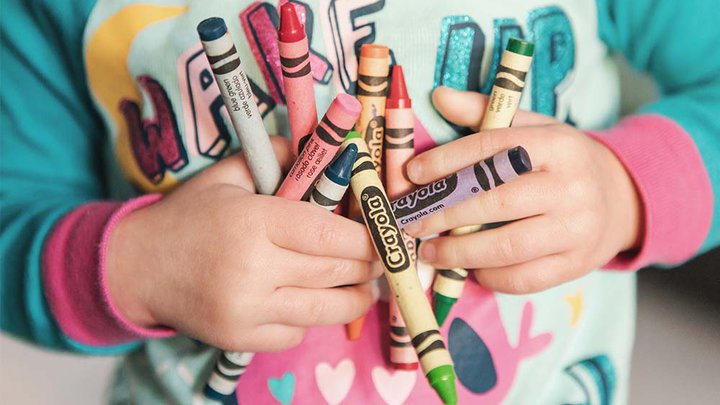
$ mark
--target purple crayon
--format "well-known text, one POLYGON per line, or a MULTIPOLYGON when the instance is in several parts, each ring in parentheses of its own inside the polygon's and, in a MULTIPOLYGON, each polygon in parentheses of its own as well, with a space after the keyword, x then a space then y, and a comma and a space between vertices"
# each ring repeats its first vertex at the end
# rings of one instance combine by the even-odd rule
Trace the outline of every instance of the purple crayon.
POLYGON ((441 211, 479 194, 486 192, 532 170, 532 163, 526 150, 522 146, 517 146, 462 170, 445 178, 424 186, 409 194, 392 202, 392 208, 397 218, 399 227, 403 228, 409 224, 433 213, 441 211))

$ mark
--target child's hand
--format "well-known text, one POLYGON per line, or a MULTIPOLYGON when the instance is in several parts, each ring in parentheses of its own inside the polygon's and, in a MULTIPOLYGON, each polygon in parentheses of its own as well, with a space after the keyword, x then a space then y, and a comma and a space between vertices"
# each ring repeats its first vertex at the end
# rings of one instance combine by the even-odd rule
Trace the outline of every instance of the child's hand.
MULTIPOLYGON (((522 111, 516 115, 513 128, 488 131, 466 137, 436 148, 416 157, 407 167, 409 177, 415 184, 424 184, 439 179, 501 151, 519 145, 526 147, 534 164, 534 171, 496 189, 419 221, 405 228, 409 234, 419 237, 443 232, 457 227, 506 221, 515 221, 502 227, 464 236, 438 238, 421 244, 420 257, 439 268, 459 267, 476 270, 474 275, 480 284, 493 290, 508 293, 529 293, 543 290, 580 277, 606 263, 619 253, 635 248, 640 238, 641 206, 634 184, 621 163, 609 149, 572 127, 546 116, 522 111)), ((449 121, 462 126, 479 128, 487 97, 475 93, 439 88, 433 95, 435 106, 449 121)))
MULTIPOLYGON (((370 282, 381 275, 380 267, 370 265, 376 255, 364 226, 306 203, 292 202, 275 197, 255 195, 251 177, 242 156, 232 156, 203 172, 154 205, 134 212, 123 219, 111 236, 107 261, 107 274, 109 289, 115 303, 130 320, 141 326, 167 325, 212 345, 231 351, 271 351, 289 348, 300 343, 306 327, 347 323, 366 313, 377 295, 370 282)), ((291 162, 289 142, 276 137, 273 141, 276 154, 286 167, 291 162)))

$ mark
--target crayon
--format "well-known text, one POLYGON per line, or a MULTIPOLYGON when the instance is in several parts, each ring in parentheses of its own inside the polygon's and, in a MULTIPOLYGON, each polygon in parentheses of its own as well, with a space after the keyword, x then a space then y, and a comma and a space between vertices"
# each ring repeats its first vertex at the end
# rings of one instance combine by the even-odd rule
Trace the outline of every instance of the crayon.
POLYGON ((278 32, 278 41, 280 57, 290 130, 293 146, 293 154, 298 155, 302 151, 304 144, 311 135, 318 122, 316 104, 314 94, 309 45, 304 25, 300 21, 294 4, 288 2, 281 6, 280 28, 278 32))
POLYGON ((364 44, 361 48, 358 71, 357 92, 358 99, 362 105, 362 114, 354 129, 361 134, 368 145, 376 171, 381 174, 385 121, 386 94, 388 89, 389 59, 389 47, 373 44, 364 44))
MULTIPOLYGON (((414 115, 411 101, 408 94, 401 65, 395 65, 392 70, 391 86, 386 105, 385 154, 385 166, 387 194, 389 198, 396 198, 412 191, 414 186, 405 175, 405 166, 414 155, 414 115)), ((413 370, 418 368, 417 356, 412 346, 411 339, 407 331, 406 325, 394 298, 390 295, 389 302, 390 344, 390 362, 398 369, 413 370)), ((402 232, 405 244, 412 261, 416 262, 416 239, 402 232)))
MULTIPOLYGON (((371 44, 365 44, 361 46, 358 70, 357 96, 362 105, 362 113, 355 127, 355 131, 359 132, 362 136, 369 148, 374 166, 379 175, 382 175, 382 162, 385 119, 386 95, 388 88, 389 60, 389 48, 381 45, 371 44)), ((356 340, 360 338, 364 322, 364 316, 346 325, 347 335, 350 340, 356 340)), ((348 217, 362 223, 362 214, 359 205, 351 198, 348 210, 348 217)))
MULTIPOLYGON (((481 131, 510 127, 517 111, 525 84, 525 79, 531 65, 534 48, 533 44, 512 37, 509 41, 500 63, 486 110, 481 125, 481 131)), ((442 270, 438 273, 433 287, 434 307, 436 318, 439 324, 443 324, 453 306, 461 296, 468 270, 460 268, 442 270)), ((450 231, 452 236, 459 236, 475 232, 485 227, 480 226, 469 226, 450 231)))
POLYGON ((510 127, 517 111, 525 84, 525 80, 531 64, 534 51, 534 44, 511 37, 509 41, 500 63, 482 122, 480 131, 510 127))
POLYGON ((318 125, 275 195, 291 200, 302 201, 307 199, 316 181, 335 156, 347 134, 360 115, 361 105, 354 97, 340 93, 332 103, 324 117, 318 125))
MULTIPOLYGON (((468 273, 467 269, 459 268, 443 269, 439 270, 433 285, 433 300, 435 316, 439 325, 442 326, 448 315, 451 309, 461 296, 468 273)), ((476 232, 480 230, 483 226, 477 225, 455 228, 450 233, 451 236, 459 236, 476 232)))
POLYGON ((206 397, 222 402, 226 398, 232 395, 237 385, 239 378, 244 374, 255 353, 223 352, 218 359, 209 379, 204 389, 204 393, 206 397))
POLYGON ((404 243, 403 238, 390 206, 386 193, 371 158, 368 147, 363 140, 353 138, 351 142, 357 145, 359 153, 352 172, 351 185, 356 200, 361 207, 364 219, 377 253, 384 268, 386 277, 393 295, 407 324, 408 331, 424 372, 430 384, 445 404, 457 404, 456 379, 452 360, 440 333, 429 302, 418 277, 415 266, 404 243))
POLYGON ((343 150, 339 156, 325 171, 313 190, 309 202, 333 212, 337 207, 342 199, 350 183, 350 179, 353 165, 357 157, 358 150, 356 145, 351 144, 343 150))
MULTIPOLYGON (((251 88, 251 84, 244 71, 234 43, 223 19, 215 17, 204 20, 197 26, 197 30, 234 128, 254 180, 258 193, 269 195, 275 194, 282 176, 281 169, 274 152, 251 88)), ((253 353, 233 353, 225 352, 220 357, 203 391, 207 397, 222 400, 232 395, 238 380, 253 357, 253 353), (229 367, 233 363, 238 367, 229 367)))
POLYGON ((281 169, 273 150, 270 139, 264 126, 262 117, 255 102, 250 83, 244 71, 235 46, 223 19, 214 17, 203 21, 197 26, 197 30, 223 99, 226 105, 232 123, 259 193, 269 195, 274 194, 282 178, 281 169))
POLYGON ((450 207, 481 193, 486 192, 516 178, 521 175, 532 170, 532 163, 526 150, 520 146, 501 152, 492 157, 461 170, 445 178, 426 185, 407 195, 392 202, 393 211, 401 228, 426 216, 450 207))

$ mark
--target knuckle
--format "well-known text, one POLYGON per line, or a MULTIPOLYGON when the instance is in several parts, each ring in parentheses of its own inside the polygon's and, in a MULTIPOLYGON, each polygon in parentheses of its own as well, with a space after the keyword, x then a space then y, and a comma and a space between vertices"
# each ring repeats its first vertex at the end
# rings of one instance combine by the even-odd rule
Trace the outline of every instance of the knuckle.
POLYGON ((334 261, 329 270, 327 276, 332 285, 336 286, 341 285, 348 284, 348 275, 355 273, 359 275, 357 272, 353 272, 352 266, 352 262, 348 260, 339 260, 334 261))
POLYGON ((327 309, 327 305, 324 300, 313 300, 308 302, 306 309, 305 319, 309 322, 314 325, 319 324, 322 319, 327 309))
POLYGON ((518 248, 516 239, 513 237, 508 235, 504 235, 499 237, 496 243, 496 254, 499 259, 506 262, 514 258, 517 253, 518 248))

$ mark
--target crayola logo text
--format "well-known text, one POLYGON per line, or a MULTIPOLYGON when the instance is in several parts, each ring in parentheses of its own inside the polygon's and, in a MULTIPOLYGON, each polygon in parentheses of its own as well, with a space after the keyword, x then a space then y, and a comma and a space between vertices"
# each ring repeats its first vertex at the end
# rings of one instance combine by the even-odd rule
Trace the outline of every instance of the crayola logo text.
POLYGON ((376 187, 370 186, 363 190, 361 197, 362 210, 371 235, 378 250, 379 255, 387 270, 393 273, 404 271, 410 267, 409 255, 402 236, 396 222, 392 216, 389 204, 383 192, 376 187))
POLYGON ((445 198, 450 195, 456 190, 458 182, 458 177, 456 173, 445 178, 418 189, 414 192, 399 199, 393 202, 393 211, 398 219, 424 210, 429 207, 441 201, 445 198))

